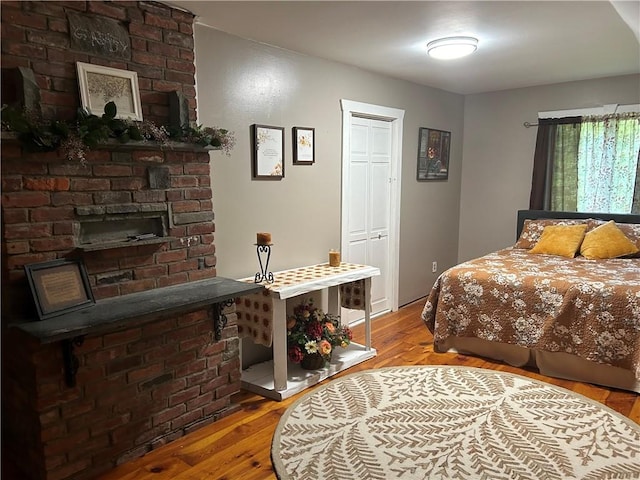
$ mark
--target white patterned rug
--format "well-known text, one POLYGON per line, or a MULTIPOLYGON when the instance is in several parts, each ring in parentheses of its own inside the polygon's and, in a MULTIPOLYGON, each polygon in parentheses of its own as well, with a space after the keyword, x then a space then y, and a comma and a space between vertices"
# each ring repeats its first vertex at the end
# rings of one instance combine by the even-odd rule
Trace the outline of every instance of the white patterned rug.
POLYGON ((334 380, 303 396, 288 408, 278 425, 273 439, 271 456, 277 476, 282 480, 315 480, 462 479, 587 479, 640 478, 640 425, 597 402, 563 388, 510 373, 467 367, 435 366, 412 366, 383 368, 356 373, 334 380))

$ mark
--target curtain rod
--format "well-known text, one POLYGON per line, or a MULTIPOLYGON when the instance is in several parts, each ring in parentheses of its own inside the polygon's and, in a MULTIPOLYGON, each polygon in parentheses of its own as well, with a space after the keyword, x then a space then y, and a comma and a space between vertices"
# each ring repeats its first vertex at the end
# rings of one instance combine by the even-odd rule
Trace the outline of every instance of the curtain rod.
MULTIPOLYGON (((580 115, 571 118, 580 118, 587 119, 592 117, 599 118, 610 118, 619 115, 623 116, 624 118, 628 117, 635 118, 640 118, 639 113, 631 110, 618 114, 612 113, 601 115, 580 115)), ((533 123, 527 121, 523 122, 523 127, 527 128, 539 126, 539 123, 533 123)), ((638 109, 640 112, 640 105, 637 105, 638 109)), ((556 116, 552 118, 557 118, 556 116)))
MULTIPOLYGON (((606 104, 600 107, 593 107, 567 110, 540 112, 538 112, 540 118, 557 118, 573 116, 580 116, 582 117, 596 115, 610 115, 620 113, 632 113, 640 111, 640 104, 626 104, 622 105, 618 104, 606 104)), ((537 123, 525 122, 522 124, 527 128, 538 126, 540 125, 537 123)))

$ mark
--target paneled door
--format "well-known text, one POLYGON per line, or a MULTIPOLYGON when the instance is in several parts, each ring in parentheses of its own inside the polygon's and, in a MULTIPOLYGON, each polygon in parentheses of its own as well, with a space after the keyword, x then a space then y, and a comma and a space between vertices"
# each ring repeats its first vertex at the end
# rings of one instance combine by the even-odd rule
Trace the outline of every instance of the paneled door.
MULTIPOLYGON (((371 295, 371 312, 373 316, 398 309, 398 243, 399 232, 400 180, 399 176, 402 155, 401 142, 404 111, 391 108, 343 100, 343 137, 342 224, 341 245, 344 261, 374 266, 380 269, 381 275, 372 278, 371 295)), ((343 309, 341 313, 344 323, 354 324, 363 319, 363 312, 343 309)))
MULTIPOLYGON (((357 117, 353 117, 351 123, 351 140, 350 145, 348 185, 345 200, 348 204, 347 245, 346 258, 350 263, 354 263, 374 266, 380 269, 381 275, 372 278, 371 297, 372 314, 379 314, 390 310, 389 294, 391 290, 389 271, 389 248, 391 161, 391 124, 387 121, 357 117)), ((359 317, 359 312, 349 315, 359 317)))

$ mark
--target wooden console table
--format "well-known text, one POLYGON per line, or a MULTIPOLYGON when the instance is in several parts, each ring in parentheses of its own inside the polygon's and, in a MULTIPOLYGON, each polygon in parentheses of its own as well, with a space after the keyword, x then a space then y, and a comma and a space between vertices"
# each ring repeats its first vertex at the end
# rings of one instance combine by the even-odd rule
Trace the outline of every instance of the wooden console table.
MULTIPOLYGON (((278 272, 274 272, 274 283, 263 283, 265 289, 264 293, 271 302, 266 307, 271 324, 273 360, 253 365, 242 371, 241 384, 242 388, 279 401, 287 398, 331 376, 352 366, 374 357, 378 353, 371 347, 370 300, 371 277, 380 275, 380 270, 376 267, 343 263, 337 267, 331 267, 327 264, 323 264, 278 272), (328 305, 327 314, 340 315, 340 286, 359 281, 363 283, 363 300, 361 305, 365 315, 365 346, 353 342, 346 348, 336 348, 333 352, 331 363, 326 367, 313 371, 303 370, 300 365, 288 362, 287 351, 286 300, 315 291, 328 289, 328 305)), ((241 313, 242 305, 237 303, 236 310, 241 313)), ((241 281, 253 282, 252 278, 241 281)))

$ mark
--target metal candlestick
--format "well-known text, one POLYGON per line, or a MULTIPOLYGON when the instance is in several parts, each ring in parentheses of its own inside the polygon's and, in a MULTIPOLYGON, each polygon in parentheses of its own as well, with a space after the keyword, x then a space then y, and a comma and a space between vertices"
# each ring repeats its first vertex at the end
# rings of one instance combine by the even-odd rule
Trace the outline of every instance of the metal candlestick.
POLYGON ((257 250, 257 254, 260 266, 260 272, 255 273, 255 278, 254 283, 259 283, 265 281, 268 283, 274 283, 274 278, 273 273, 268 271, 268 266, 270 258, 272 244, 256 244, 257 250), (263 267, 263 258, 266 254, 266 260, 263 267))

